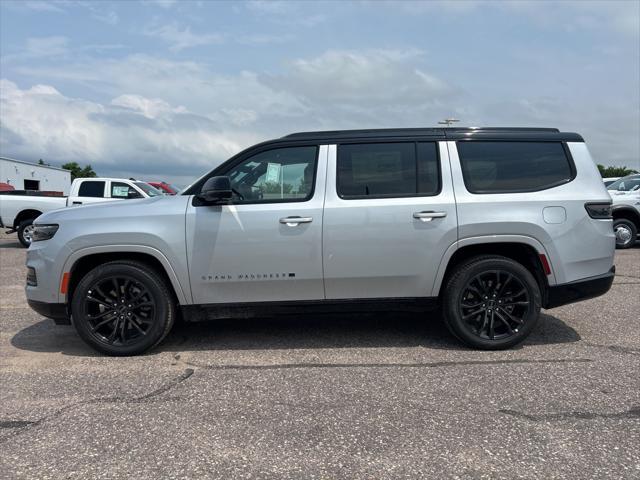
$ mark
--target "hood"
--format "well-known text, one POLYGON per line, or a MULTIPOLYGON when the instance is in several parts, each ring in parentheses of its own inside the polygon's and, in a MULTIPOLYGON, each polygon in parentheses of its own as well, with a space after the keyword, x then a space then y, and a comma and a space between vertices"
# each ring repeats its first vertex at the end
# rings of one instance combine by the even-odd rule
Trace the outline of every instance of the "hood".
POLYGON ((177 196, 167 196, 163 195, 161 196, 139 199, 110 201, 78 206, 72 206, 47 212, 38 217, 36 221, 37 224, 58 223, 67 221, 92 220, 99 218, 121 218, 147 216, 155 215, 153 213, 161 213, 171 206, 175 206, 175 202, 182 202, 186 204, 189 197, 177 196))

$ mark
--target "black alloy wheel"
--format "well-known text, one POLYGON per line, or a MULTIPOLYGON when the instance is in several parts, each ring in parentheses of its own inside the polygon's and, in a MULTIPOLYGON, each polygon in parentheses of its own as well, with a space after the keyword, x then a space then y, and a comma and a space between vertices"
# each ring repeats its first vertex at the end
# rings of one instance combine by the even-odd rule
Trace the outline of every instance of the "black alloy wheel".
POLYGON ((481 338, 492 340, 500 340, 516 334, 523 325, 530 307, 530 298, 526 288, 521 281, 509 272, 498 270, 493 270, 477 274, 467 282, 459 303, 459 314, 472 331, 481 338))
POLYGON ((538 320, 541 304, 540 288, 536 279, 524 266, 510 258, 494 255, 472 257, 456 267, 445 283, 442 298, 444 318, 448 328, 456 337, 471 347, 492 350, 508 348, 524 340, 534 328, 538 320))
POLYGON ((156 306, 153 298, 146 287, 128 274, 98 279, 86 293, 83 312, 83 316, 90 326, 90 330, 97 340, 113 345, 130 345, 138 341, 141 336, 146 336, 151 329, 154 321, 156 306))
POLYGON ((73 323, 80 336, 93 348, 110 355, 135 355, 152 348, 160 342, 170 330, 175 317, 175 306, 172 294, 163 278, 149 266, 138 262, 116 261, 95 268, 81 280, 74 292, 71 305, 73 323))

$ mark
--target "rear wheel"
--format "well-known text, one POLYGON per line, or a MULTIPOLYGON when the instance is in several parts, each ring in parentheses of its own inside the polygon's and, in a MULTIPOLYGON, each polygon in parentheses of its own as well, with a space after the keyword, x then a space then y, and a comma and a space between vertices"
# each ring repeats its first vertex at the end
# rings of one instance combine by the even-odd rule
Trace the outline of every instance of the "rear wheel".
POLYGON ((614 220, 613 225, 616 241, 616 248, 621 249, 629 248, 634 245, 637 237, 637 228, 631 220, 624 218, 621 218, 614 220))
POLYGON ((34 227, 33 223, 34 219, 29 219, 21 222, 17 229, 17 235, 20 242, 25 248, 29 247, 32 241, 32 234, 34 227))
POLYGON ((115 261, 97 267, 88 273, 79 283, 75 290, 71 304, 72 321, 80 337, 93 348, 108 355, 121 356, 140 354, 152 348, 162 341, 172 327, 176 314, 176 309, 172 294, 163 278, 143 263, 126 261, 115 261))
POLYGON ((511 259, 499 256, 484 256, 470 259, 457 267, 446 283, 443 302, 445 321, 450 331, 458 338, 469 346, 482 349, 492 350, 508 348, 523 341, 533 329, 538 320, 541 304, 540 289, 534 277, 525 267, 511 259))

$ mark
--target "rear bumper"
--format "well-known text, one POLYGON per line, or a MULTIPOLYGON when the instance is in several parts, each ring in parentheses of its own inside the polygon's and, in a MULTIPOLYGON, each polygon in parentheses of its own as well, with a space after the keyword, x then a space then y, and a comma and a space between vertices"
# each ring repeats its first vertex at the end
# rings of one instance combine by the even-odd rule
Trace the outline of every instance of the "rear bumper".
POLYGON ((601 275, 565 284, 550 286, 543 307, 546 309, 554 308, 563 305, 596 297, 605 294, 610 288, 613 282, 615 275, 615 266, 613 266, 608 273, 601 275))
POLYGON ((34 311, 43 316, 53 319, 56 324, 61 325, 66 325, 70 324, 70 318, 65 303, 47 303, 28 299, 28 304, 34 311))

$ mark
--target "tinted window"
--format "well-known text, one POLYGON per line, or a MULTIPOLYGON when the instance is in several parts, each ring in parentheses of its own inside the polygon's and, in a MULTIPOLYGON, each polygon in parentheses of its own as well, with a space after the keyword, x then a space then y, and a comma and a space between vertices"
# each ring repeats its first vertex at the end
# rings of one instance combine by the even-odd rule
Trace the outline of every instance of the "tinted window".
POLYGON ((245 160, 231 168, 226 174, 230 177, 232 189, 234 190, 234 203, 253 203, 279 201, 301 201, 311 198, 313 191, 317 159, 317 146, 280 148, 259 153, 245 160))
POLYGON ((439 188, 439 172, 437 146, 435 142, 421 143, 397 143, 347 144, 338 146, 337 171, 337 193, 344 198, 395 197, 438 194, 439 188))
POLYGON ((561 142, 505 142, 463 141, 457 143, 465 184, 469 191, 475 193, 501 193, 534 191, 552 187, 569 181, 573 178, 571 165, 561 142))
POLYGON ((87 197, 104 197, 105 181, 83 181, 80 186, 78 196, 87 197))
POLYGON ((623 178, 611 183, 607 188, 610 190, 624 192, 635 191, 640 189, 640 177, 625 177, 623 178))
POLYGON ((135 182, 135 185, 145 192, 149 197, 159 196, 164 194, 160 190, 144 182, 135 182))

